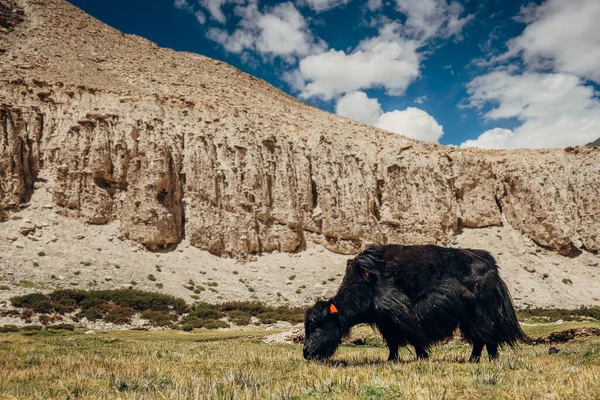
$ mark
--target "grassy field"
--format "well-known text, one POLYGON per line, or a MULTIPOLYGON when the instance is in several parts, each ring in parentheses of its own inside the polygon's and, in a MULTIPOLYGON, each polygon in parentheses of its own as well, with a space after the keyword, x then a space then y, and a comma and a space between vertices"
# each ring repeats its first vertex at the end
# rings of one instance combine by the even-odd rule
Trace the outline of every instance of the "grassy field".
MULTIPOLYGON (((242 331, 119 331, 89 335, 76 331, 0 334, 0 398, 82 398, 237 399, 254 398, 259 399, 282 398, 307 399, 379 399, 388 398, 419 399, 485 398, 524 399, 600 399, 600 337, 592 338, 559 345, 560 352, 550 355, 546 345, 520 347, 503 351, 499 361, 470 364, 465 362, 470 350, 468 346, 457 340, 433 349, 430 360, 418 362, 408 350, 401 351, 401 362, 395 364, 384 362, 388 350, 377 346, 342 346, 331 362, 322 364, 304 361, 300 345, 263 343, 262 338, 274 331, 250 329, 242 331)), ((538 325, 525 327, 529 335, 538 336, 554 330, 580 326, 599 326, 599 324, 574 322, 558 325, 538 325)), ((360 327, 354 336, 375 336, 368 327, 360 327)))

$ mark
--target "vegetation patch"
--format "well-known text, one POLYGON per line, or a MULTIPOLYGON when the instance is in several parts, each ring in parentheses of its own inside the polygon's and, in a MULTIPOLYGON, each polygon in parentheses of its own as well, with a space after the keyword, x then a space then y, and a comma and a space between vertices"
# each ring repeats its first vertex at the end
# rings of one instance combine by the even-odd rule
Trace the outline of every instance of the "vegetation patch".
POLYGON ((116 324, 129 324, 134 315, 139 313, 154 326, 187 329, 202 328, 211 329, 231 327, 229 321, 239 325, 249 325, 255 317, 258 323, 269 324, 282 321, 299 324, 303 321, 304 309, 300 307, 292 308, 285 306, 275 307, 267 306, 257 301, 247 302, 228 302, 217 304, 198 302, 191 307, 182 299, 163 294, 130 289, 90 291, 65 289, 56 291, 49 294, 36 293, 10 298, 13 306, 24 309, 20 314, 22 319, 31 319, 34 312, 40 314, 39 319, 45 326, 61 320, 64 314, 74 313, 73 318, 77 321, 84 318, 89 321, 104 321, 116 324))
POLYGON ((596 320, 600 320, 600 306, 582 306, 576 309, 558 309, 536 308, 532 308, 518 309, 517 311, 518 319, 522 321, 547 322, 554 322, 559 320, 570 321, 577 321, 588 320, 591 318, 596 320))

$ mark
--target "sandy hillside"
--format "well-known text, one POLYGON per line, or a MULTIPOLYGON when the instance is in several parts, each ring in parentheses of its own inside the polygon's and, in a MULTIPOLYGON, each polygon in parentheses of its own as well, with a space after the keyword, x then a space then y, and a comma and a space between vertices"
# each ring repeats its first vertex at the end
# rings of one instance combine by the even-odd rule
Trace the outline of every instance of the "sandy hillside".
MULTIPOLYGON (((332 296, 340 283, 348 256, 333 253, 318 245, 311 245, 307 250, 297 254, 278 253, 255 257, 252 261, 244 262, 218 257, 189 245, 185 240, 170 251, 151 252, 133 241, 123 241, 118 238, 118 223, 103 225, 89 225, 61 216, 49 201, 49 193, 41 186, 27 207, 12 215, 10 220, 0 225, 0 285, 9 286, 8 290, 0 290, 0 301, 6 301, 10 296, 60 287, 65 288, 97 289, 131 287, 168 293, 193 301, 192 295, 209 302, 256 299, 273 304, 306 305, 321 297, 332 296), (206 289, 197 295, 185 287, 190 279, 206 289), (157 281, 148 280, 151 273, 157 281)), ((574 258, 564 257, 543 249, 510 228, 495 227, 462 231, 452 246, 488 249, 498 259, 503 277, 507 282, 518 306, 560 307, 570 308, 582 305, 600 305, 600 285, 592 283, 600 280, 600 257, 585 252, 574 258)))

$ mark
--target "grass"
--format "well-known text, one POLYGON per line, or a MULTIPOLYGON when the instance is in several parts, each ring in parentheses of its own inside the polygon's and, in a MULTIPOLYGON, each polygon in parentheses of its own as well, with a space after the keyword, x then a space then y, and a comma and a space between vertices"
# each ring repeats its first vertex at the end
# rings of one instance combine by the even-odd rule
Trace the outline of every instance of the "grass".
POLYGON ((10 287, 6 285, 0 285, 0 290, 7 291, 5 290, 10 290, 10 287))
MULTIPOLYGON (((430 360, 418 362, 408 350, 401 350, 399 363, 386 363, 387 349, 373 345, 359 346, 343 345, 330 363, 306 362, 302 357, 302 346, 297 344, 264 343, 261 339, 274 331, 249 329, 241 331, 221 331, 194 330, 189 333, 167 331, 145 332, 133 331, 100 333, 92 336, 66 330, 42 330, 27 332, 8 332, 0 335, 0 387, 4 398, 110 398, 275 399, 389 399, 393 398, 422 399, 534 399, 542 398, 565 399, 597 399, 600 392, 600 339, 581 340, 561 346, 558 354, 548 355, 548 346, 524 346, 502 351, 499 361, 474 364, 465 363, 470 348, 457 340, 432 350, 430 360)), ((357 329, 356 335, 372 335, 368 329, 357 329)))
POLYGON ((26 280, 22 280, 17 283, 17 286, 30 289, 46 289, 46 286, 39 284, 26 280))

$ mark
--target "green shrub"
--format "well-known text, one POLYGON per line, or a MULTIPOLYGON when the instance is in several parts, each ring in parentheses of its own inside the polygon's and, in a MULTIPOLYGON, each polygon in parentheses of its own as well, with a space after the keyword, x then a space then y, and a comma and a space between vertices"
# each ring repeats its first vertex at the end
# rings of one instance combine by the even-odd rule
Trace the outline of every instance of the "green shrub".
POLYGON ((142 312, 141 317, 148 320, 152 325, 157 326, 172 326, 172 323, 178 319, 177 314, 161 311, 145 310, 147 311, 142 312))
POLYGON ((6 285, 0 285, 0 290, 10 290, 10 287, 6 285))
POLYGON ((148 280, 152 281, 156 281, 157 279, 153 274, 149 274, 147 277, 148 280))
POLYGON ((233 310, 226 313, 228 320, 236 324, 237 325, 242 326, 249 325, 251 320, 252 315, 244 311, 238 310, 233 310))
POLYGON ((104 316, 104 321, 120 325, 130 323, 132 318, 136 311, 130 307, 126 307, 114 306, 109 309, 104 316))
POLYGON ((296 275, 290 275, 289 278, 289 280, 294 280, 296 277, 296 275))
POLYGON ((228 328, 230 328, 230 324, 227 323, 223 321, 217 320, 218 321, 213 321, 209 322, 204 325, 204 328, 209 329, 228 328))
POLYGON ((155 285, 158 289, 162 289, 164 288, 164 284, 162 283, 156 283, 155 285))
POLYGON ((38 254, 38 256, 42 257, 47 255, 46 254, 44 251, 39 251, 38 254))

